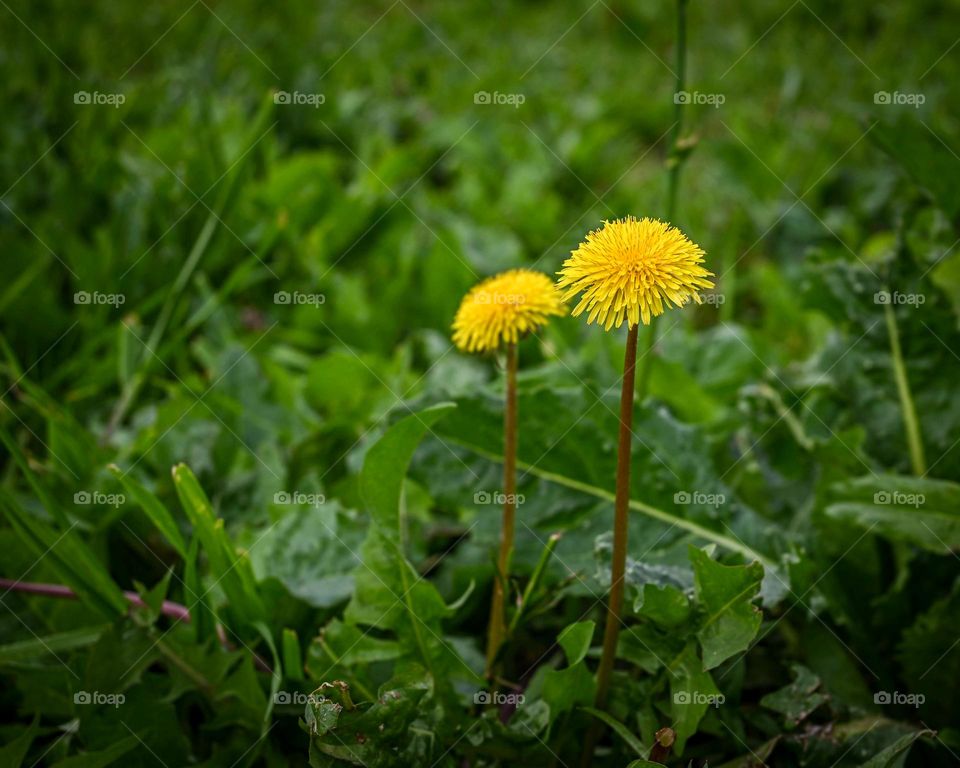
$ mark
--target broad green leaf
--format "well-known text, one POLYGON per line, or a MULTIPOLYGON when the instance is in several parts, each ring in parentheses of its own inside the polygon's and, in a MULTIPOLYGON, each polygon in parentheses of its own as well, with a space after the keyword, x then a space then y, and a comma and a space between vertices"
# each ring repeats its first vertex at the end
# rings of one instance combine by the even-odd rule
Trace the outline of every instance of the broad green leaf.
POLYGON ((649 391, 652 396, 663 400, 676 410, 685 421, 693 423, 708 422, 716 418, 721 409, 719 403, 701 383, 689 373, 685 366, 658 356, 651 365, 649 391))
POLYGON ((355 592, 344 613, 345 622, 366 627, 393 630, 405 652, 413 653, 438 685, 448 690, 453 676, 480 682, 476 674, 443 637, 441 619, 449 615, 449 609, 434 585, 421 577, 405 557, 401 548, 401 492, 406 469, 417 445, 429 428, 430 424, 454 407, 448 404, 433 407, 406 417, 392 426, 367 454, 361 476, 361 489, 374 521, 362 548, 360 565, 354 570, 355 592))
POLYGON ((681 625, 690 617, 691 611, 690 603, 686 595, 679 589, 666 583, 661 587, 651 583, 645 583, 634 603, 634 610, 637 614, 653 621, 662 627, 671 628, 681 625))
POLYGON ((373 526, 361 552, 362 563, 355 571, 356 591, 345 611, 344 620, 348 623, 395 632, 402 648, 415 654, 419 661, 433 676, 439 686, 449 686, 452 675, 479 683, 477 675, 463 660, 444 637, 440 620, 450 613, 440 594, 432 583, 420 577, 402 554, 396 541, 382 533, 379 526, 373 526))
POLYGON ((315 760, 314 750, 330 758, 356 764, 381 768, 399 768, 419 764, 429 765, 433 762, 424 755, 418 755, 419 741, 410 738, 410 731, 420 712, 420 703, 429 692, 430 686, 427 679, 411 670, 409 674, 392 679, 379 688, 375 701, 355 704, 345 683, 324 684, 312 694, 306 705, 304 720, 307 731, 311 737, 311 765, 329 765, 315 760), (344 739, 339 734, 350 734, 352 738, 344 739))
POLYGON ((589 706, 595 699, 596 682, 594 677, 583 662, 589 650, 596 626, 594 621, 584 621, 569 625, 560 632, 557 639, 564 651, 567 661, 567 667, 562 669, 547 668, 543 673, 542 699, 549 705, 549 719, 552 723, 558 716, 579 706, 589 706))
POLYGON ((820 679, 804 666, 795 663, 792 667, 794 678, 792 683, 778 690, 763 697, 760 702, 762 706, 782 714, 790 727, 796 726, 831 697, 818 690, 821 684, 820 679))
POLYGON ((879 121, 872 132, 872 139, 901 165, 918 185, 929 191, 945 212, 955 219, 960 215, 960 164, 957 158, 958 151, 950 148, 918 119, 912 116, 902 116, 898 121, 879 121))
POLYGON ((365 518, 348 514, 335 500, 330 500, 317 507, 300 507, 286 511, 280 519, 264 527, 263 533, 258 535, 256 546, 250 551, 250 561, 259 580, 274 578, 279 580, 291 594, 313 607, 327 609, 343 604, 351 596, 354 586, 352 572, 356 566, 367 526, 365 518))
POLYGON ((139 682, 144 672, 161 658, 161 648, 166 648, 165 644, 157 644, 156 639, 140 629, 123 624, 113 624, 104 632, 86 655, 82 681, 77 681, 76 687, 81 690, 114 693, 124 692, 139 682))
POLYGON ((370 448, 366 456, 360 479, 361 493, 372 516, 386 534, 402 539, 400 509, 402 488, 408 465, 416 448, 433 423, 456 407, 452 404, 446 403, 433 406, 405 417, 390 427, 380 440, 370 448))
POLYGON ((335 619, 323 628, 310 646, 307 667, 312 679, 322 681, 330 676, 332 666, 343 665, 348 667, 355 666, 362 669, 375 662, 391 661, 400 657, 403 653, 396 641, 384 639, 350 624, 335 619))
POLYGON ((759 629, 762 619, 761 611, 750 602, 759 593, 763 575, 763 566, 756 562, 743 566, 726 566, 715 561, 705 552, 691 545, 689 549, 689 557, 694 570, 696 597, 705 614, 697 635, 703 648, 703 668, 708 671, 739 652, 746 650, 759 629))
MULTIPOLYGON (((534 391, 521 391, 519 405, 521 438, 517 465, 520 472, 612 504, 616 457, 611 438, 617 430, 615 412, 579 389, 559 391, 539 389, 534 391), (570 416, 568 425, 558 421, 558 414, 574 414, 588 411, 592 414, 590 421, 570 416)), ((674 505, 679 481, 690 488, 716 489, 718 494, 727 492, 710 469, 710 463, 701 446, 691 451, 691 444, 696 445, 694 428, 680 423, 658 411, 643 407, 635 415, 635 432, 645 438, 634 448, 632 477, 637 486, 629 503, 630 509, 666 526, 668 531, 690 534, 773 568, 774 563, 738 538, 704 524, 715 516, 701 513, 698 520, 693 507, 679 507, 683 514, 668 511, 667 504, 674 505), (649 496, 653 487, 657 490, 654 498, 649 496)), ((437 429, 442 436, 486 459, 502 463, 502 437, 498 414, 499 402, 494 404, 492 397, 459 400, 456 412, 439 424, 437 429)))
POLYGON ((723 699, 709 672, 704 670, 705 665, 697 655, 695 643, 690 642, 672 665, 672 673, 669 677, 671 696, 670 708, 671 716, 671 727, 676 731, 676 740, 674 750, 677 755, 682 755, 686 740, 695 733, 700 721, 710 706, 722 706, 723 699))
POLYGON ((569 625, 562 630, 558 636, 557 640, 565 652, 569 666, 573 666, 581 662, 587 656, 594 633, 596 625, 594 621, 584 621, 569 625))
POLYGON ((880 475, 863 477, 836 484, 831 488, 835 500, 825 508, 826 516, 847 521, 889 538, 912 543, 937 554, 949 554, 960 550, 960 485, 952 482, 906 476, 880 475))
POLYGON ((137 481, 123 472, 116 465, 110 464, 109 469, 144 512, 157 529, 185 560, 187 554, 187 550, 184 540, 177 524, 172 515, 154 494, 137 481))
POLYGON ((578 707, 588 707, 594 703, 596 692, 596 679, 585 664, 581 661, 575 664, 562 669, 547 668, 543 673, 541 695, 543 701, 549 705, 549 718, 552 723, 560 716, 578 707))

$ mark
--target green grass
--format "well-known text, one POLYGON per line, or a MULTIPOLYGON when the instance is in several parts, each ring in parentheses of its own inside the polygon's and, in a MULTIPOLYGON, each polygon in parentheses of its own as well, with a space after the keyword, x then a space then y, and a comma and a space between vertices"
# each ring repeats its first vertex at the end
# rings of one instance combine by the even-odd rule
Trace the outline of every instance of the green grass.
MULTIPOLYGON (((304 765, 437 766, 574 765, 590 724, 608 571, 622 336, 564 317, 520 345, 518 517, 501 693, 525 696, 508 720, 479 705, 483 652, 500 511, 483 500, 500 489, 502 385, 497 361, 462 356, 449 343, 450 323, 463 293, 480 278, 522 264, 552 274, 587 232, 617 215, 667 215, 669 138, 675 121, 675 4, 668 2, 325 3, 77 4, 11 1, 0 8, 3 25, 0 143, 0 366, 3 461, 0 590, 0 763, 12 765, 304 765), (79 601, 26 593, 17 582, 68 585, 79 601), (276 91, 323 96, 322 105, 274 103, 276 91), (124 95, 122 105, 76 103, 77 92, 124 95), (124 696, 122 705, 77 703, 77 692, 124 696), (523 96, 520 105, 475 103, 477 92, 523 96), (189 624, 162 607, 164 598, 191 609, 189 624), (277 303, 284 292, 310 303, 277 303)), ((636 404, 626 616, 605 730, 593 764, 619 766, 646 756, 660 727, 678 732, 667 764, 722 765, 756 755, 777 766, 951 765, 960 752, 958 610, 960 411, 954 393, 960 343, 960 172, 955 9, 930 2, 841 7, 819 0, 733 5, 688 2, 687 90, 724 103, 685 105, 675 222, 705 249, 721 299, 662 317, 645 400, 636 404), (878 92, 923 95, 923 105, 875 103, 878 92), (720 705, 683 703, 695 691, 720 705)))

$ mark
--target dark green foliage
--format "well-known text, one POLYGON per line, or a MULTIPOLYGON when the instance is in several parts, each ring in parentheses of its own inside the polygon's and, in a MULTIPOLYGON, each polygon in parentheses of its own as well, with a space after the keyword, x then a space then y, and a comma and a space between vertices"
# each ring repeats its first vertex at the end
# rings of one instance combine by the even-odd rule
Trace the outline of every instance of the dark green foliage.
POLYGON ((672 766, 839 768, 955 765, 960 749, 960 440, 960 140, 956 9, 948 3, 688 3, 687 91, 725 99, 685 105, 678 224, 704 248, 718 286, 707 303, 663 316, 645 400, 635 403, 625 612, 607 712, 593 709, 609 573, 622 336, 565 317, 520 343, 518 512, 500 680, 481 677, 500 514, 503 400, 500 360, 461 356, 448 340, 459 297, 482 276, 523 264, 552 274, 586 233, 614 215, 665 216, 674 88, 675 2, 378 3, 79 3, 1 2, 0 315, 0 767, 471 766, 575 766, 591 722, 603 723, 593 765, 647 767, 656 740, 672 766), (910 401, 916 413, 923 472, 908 439, 910 401), (483 102, 480 93, 524 96, 520 106, 483 102), (287 103, 274 92, 324 97, 322 103, 287 103), (909 397, 897 385, 897 343, 909 397), (84 104, 83 93, 125 99, 84 104))

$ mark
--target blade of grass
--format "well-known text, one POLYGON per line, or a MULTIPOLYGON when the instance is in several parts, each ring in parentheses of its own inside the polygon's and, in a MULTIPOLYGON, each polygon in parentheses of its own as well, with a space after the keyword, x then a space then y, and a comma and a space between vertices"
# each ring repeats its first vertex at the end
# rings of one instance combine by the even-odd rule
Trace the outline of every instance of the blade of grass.
POLYGON ((74 590, 83 602, 100 614, 111 619, 126 614, 128 606, 123 593, 94 554, 71 528, 61 533, 26 512, 7 491, 0 491, 0 507, 16 532, 24 542, 36 555, 49 563, 63 580, 74 590))
POLYGON ((175 486, 182 505, 208 557, 212 574, 244 621, 251 624, 264 619, 266 612, 257 590, 255 578, 249 561, 237 554, 223 526, 223 520, 215 517, 212 506, 193 473, 185 464, 179 464, 172 469, 175 486))
MULTIPOLYGON (((123 389, 109 421, 103 437, 104 442, 109 439, 132 405, 152 368, 157 362, 157 352, 186 286, 207 250, 219 223, 227 213, 240 179, 252 153, 246 152, 230 170, 217 202, 209 214, 183 265, 174 281, 148 338, 137 369, 123 389)), ((265 100, 252 125, 250 139, 245 145, 250 145, 262 136, 267 120, 272 112, 272 99, 265 100)))
POLYGON ((122 472, 115 464, 111 464, 108 468, 137 503, 159 531, 185 560, 187 556, 187 548, 176 522, 171 514, 155 495, 141 484, 122 472))

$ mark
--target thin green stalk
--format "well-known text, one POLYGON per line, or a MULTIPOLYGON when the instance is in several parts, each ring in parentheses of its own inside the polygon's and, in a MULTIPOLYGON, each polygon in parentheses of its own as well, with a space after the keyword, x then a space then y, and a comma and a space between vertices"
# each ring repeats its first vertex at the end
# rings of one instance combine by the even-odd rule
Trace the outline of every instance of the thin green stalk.
MULTIPOLYGON (((675 213, 680 174, 683 163, 678 151, 683 125, 684 110, 685 105, 675 97, 674 114, 674 123, 671 129, 668 160, 669 170, 668 179, 667 218, 671 221, 675 213)), ((677 0, 677 9, 675 81, 675 95, 685 90, 686 74, 686 8, 688 0, 677 0)))
POLYGON ((517 409, 517 391, 516 386, 518 355, 516 343, 509 343, 507 347, 506 382, 504 419, 503 512, 498 560, 494 581, 488 632, 486 667, 487 678, 492 680, 498 653, 504 639, 505 593, 514 540, 516 501, 517 409))
MULTIPOLYGON (((674 102, 674 121, 670 133, 667 161, 668 167, 666 220, 672 224, 675 216, 681 169, 685 158, 684 154, 679 151, 682 132, 685 105, 675 96, 685 90, 686 74, 686 10, 688 0, 677 0, 676 48, 674 102)), ((640 361, 640 369, 638 377, 638 397, 641 402, 645 400, 648 393, 650 373, 653 358, 652 351, 656 341, 659 316, 654 316, 648 326, 644 343, 644 354, 640 361)))
POLYGON ((512 637, 523 615, 528 607, 533 595, 545 572, 548 563, 561 537, 561 533, 555 533, 550 536, 537 564, 525 588, 517 609, 507 629, 507 636, 512 637))
POLYGON ((915 475, 923 477, 926 473, 927 468, 920 427, 906 372, 906 368, 901 349, 896 318, 891 304, 887 303, 883 305, 889 339, 894 375, 897 387, 910 456, 912 469, 915 475))

